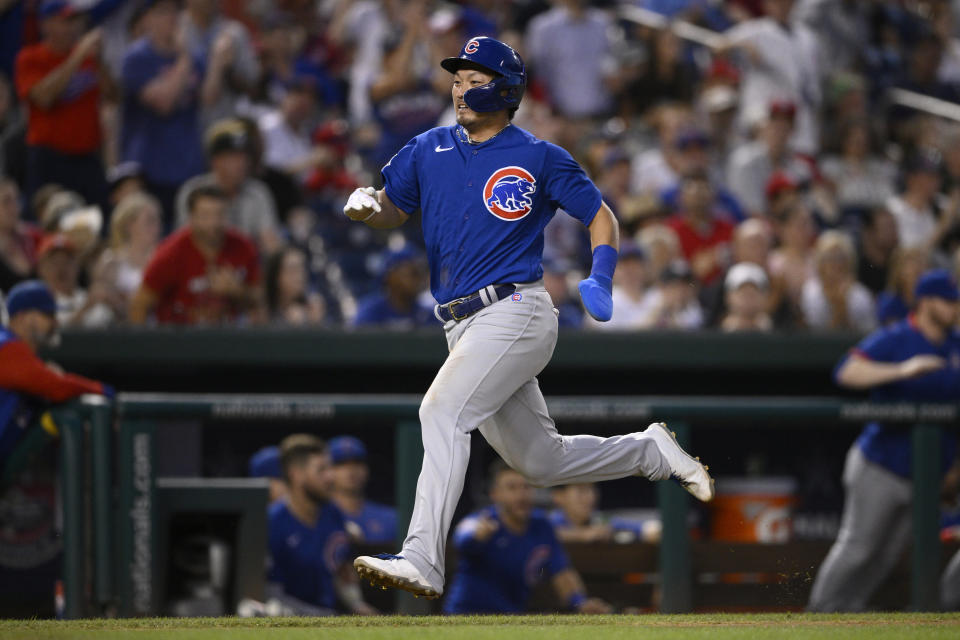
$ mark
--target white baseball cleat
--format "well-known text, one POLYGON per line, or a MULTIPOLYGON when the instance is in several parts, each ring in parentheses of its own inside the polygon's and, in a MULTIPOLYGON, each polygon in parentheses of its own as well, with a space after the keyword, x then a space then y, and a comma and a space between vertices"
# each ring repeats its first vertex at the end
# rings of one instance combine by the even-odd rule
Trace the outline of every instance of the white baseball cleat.
POLYGON ((418 597, 422 596, 427 599, 437 599, 441 594, 431 586, 410 561, 401 556, 388 554, 379 554, 375 556, 360 556, 355 559, 353 564, 361 578, 369 581, 372 586, 379 586, 384 589, 391 587, 407 591, 418 597))
POLYGON ((666 459, 671 470, 672 476, 690 493, 699 500, 707 502, 713 499, 715 493, 714 482, 708 472, 708 467, 702 464, 699 459, 691 456, 682 449, 677 441, 673 432, 669 431, 664 423, 653 423, 643 432, 650 435, 656 443, 661 453, 666 459))

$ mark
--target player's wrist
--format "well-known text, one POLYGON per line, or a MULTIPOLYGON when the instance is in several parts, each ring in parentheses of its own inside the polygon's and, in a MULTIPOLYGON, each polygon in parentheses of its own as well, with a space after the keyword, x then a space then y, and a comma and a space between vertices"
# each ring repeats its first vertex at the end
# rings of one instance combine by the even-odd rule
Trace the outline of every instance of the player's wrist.
POLYGON ((602 244, 596 247, 593 251, 593 257, 590 277, 609 291, 612 287, 612 280, 616 267, 618 257, 618 253, 616 249, 610 245, 602 244))

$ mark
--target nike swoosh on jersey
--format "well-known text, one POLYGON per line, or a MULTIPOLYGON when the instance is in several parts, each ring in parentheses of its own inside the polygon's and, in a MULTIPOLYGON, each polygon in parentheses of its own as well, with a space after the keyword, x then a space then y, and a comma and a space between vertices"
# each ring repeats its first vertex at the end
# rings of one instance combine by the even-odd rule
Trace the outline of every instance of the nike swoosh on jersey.
POLYGON ((452 146, 446 148, 442 147, 438 144, 435 148, 435 152, 441 152, 451 150, 455 147, 452 146))

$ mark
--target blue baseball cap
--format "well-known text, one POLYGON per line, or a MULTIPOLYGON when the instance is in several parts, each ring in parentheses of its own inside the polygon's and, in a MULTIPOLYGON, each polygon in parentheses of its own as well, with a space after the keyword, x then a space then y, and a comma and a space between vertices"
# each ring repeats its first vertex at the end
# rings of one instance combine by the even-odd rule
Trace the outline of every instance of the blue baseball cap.
POLYGON ((26 311, 36 310, 51 315, 56 315, 57 305, 53 296, 46 284, 39 280, 31 280, 19 283, 11 289, 7 298, 7 312, 11 318, 18 313, 26 311))
POLYGON ((383 255, 383 260, 381 270, 381 274, 385 276, 396 267, 407 262, 414 262, 422 260, 423 256, 419 250, 409 245, 406 245, 399 249, 386 251, 383 255))
POLYGON ((80 9, 71 2, 67 0, 44 0, 39 9, 38 15, 42 18, 48 18, 58 16, 67 17, 81 13, 80 9))
POLYGON ((925 297, 936 297, 951 301, 957 301, 960 297, 960 292, 954 279, 948 271, 944 269, 936 269, 928 271, 921 276, 918 281, 915 288, 915 298, 918 300, 925 297))
POLYGON ((279 446, 265 446, 257 451, 250 459, 248 465, 248 475, 251 477, 261 477, 281 479, 282 477, 279 446))
POLYGON ((358 461, 365 462, 367 458, 367 451, 365 446, 362 441, 352 436, 340 436, 331 440, 328 445, 332 464, 338 464, 351 461, 358 461))

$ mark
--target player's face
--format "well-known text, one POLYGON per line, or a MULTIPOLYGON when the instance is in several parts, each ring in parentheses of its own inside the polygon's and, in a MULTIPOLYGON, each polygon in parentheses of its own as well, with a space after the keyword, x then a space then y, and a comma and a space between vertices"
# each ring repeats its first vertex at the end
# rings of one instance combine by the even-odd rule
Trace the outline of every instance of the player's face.
POLYGON ((57 324, 56 317, 52 315, 39 311, 34 310, 28 312, 26 327, 28 333, 27 340, 33 347, 37 348, 49 345, 53 340, 56 334, 57 324))
POLYGON ((369 474, 367 465, 363 462, 357 461, 347 461, 333 466, 332 471, 334 486, 338 491, 353 492, 362 492, 366 485, 369 474))
POLYGON ((960 316, 960 302, 956 302, 940 298, 931 298, 929 302, 931 317, 939 326, 946 330, 956 325, 960 316))
POLYGON ((391 271, 387 279, 388 287, 406 297, 414 298, 425 288, 426 273, 424 267, 420 261, 408 261, 395 266, 391 271))
POLYGON ((328 500, 332 487, 332 476, 329 455, 325 453, 310 456, 303 466, 301 480, 303 490, 309 497, 318 502, 328 500))
POLYGON ((455 72, 452 89, 452 96, 458 124, 468 129, 472 126, 489 119, 492 114, 475 112, 468 107, 463 99, 464 94, 470 89, 490 83, 494 78, 493 74, 475 69, 463 68, 455 72))
POLYGON ((594 484, 578 484, 568 486, 555 494, 555 500, 571 522, 580 525, 588 524, 597 504, 598 492, 594 484))
POLYGON ((528 519, 533 507, 533 490, 524 477, 513 470, 500 472, 491 492, 491 498, 504 515, 515 520, 524 521, 528 519))

